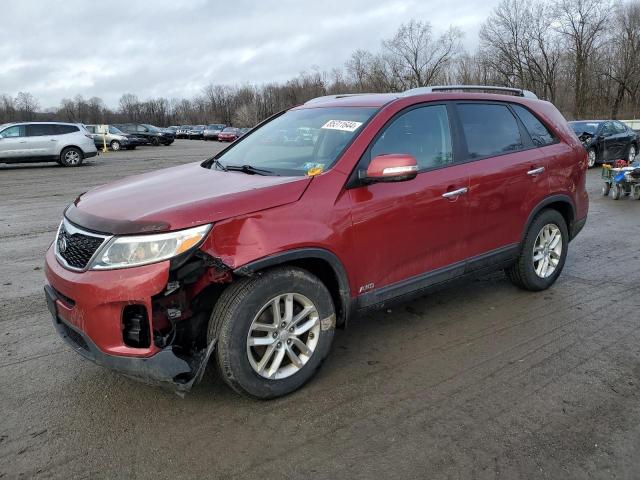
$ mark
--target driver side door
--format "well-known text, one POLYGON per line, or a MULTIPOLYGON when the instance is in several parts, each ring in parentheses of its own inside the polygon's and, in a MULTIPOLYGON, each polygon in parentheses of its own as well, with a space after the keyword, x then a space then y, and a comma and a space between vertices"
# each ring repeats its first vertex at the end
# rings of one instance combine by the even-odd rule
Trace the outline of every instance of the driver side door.
POLYGON ((448 105, 443 104, 435 105, 429 104, 408 109, 395 116, 375 138, 358 165, 356 175, 365 170, 373 157, 386 154, 409 154, 416 158, 420 173, 412 180, 393 183, 357 183, 349 189, 357 263, 357 283, 361 306, 369 306, 461 274, 464 270, 465 247, 467 228, 469 175, 466 166, 454 164, 454 146, 448 105))
POLYGON ((19 159, 26 156, 27 146, 27 142, 24 125, 13 125, 3 130, 0 134, 2 137, 0 140, 0 159, 8 160, 11 159, 19 159))

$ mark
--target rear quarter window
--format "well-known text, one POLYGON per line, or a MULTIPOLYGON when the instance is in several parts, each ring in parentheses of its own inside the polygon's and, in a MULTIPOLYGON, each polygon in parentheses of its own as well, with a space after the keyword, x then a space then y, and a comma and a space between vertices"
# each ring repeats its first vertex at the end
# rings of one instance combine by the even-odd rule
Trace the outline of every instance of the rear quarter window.
POLYGON ((466 103, 456 105, 466 140, 469 158, 473 159, 504 154, 524 149, 524 145, 516 119, 506 105, 473 103, 466 103))
POLYGON ((524 125, 530 135, 532 141, 535 146, 540 147, 554 143, 556 139, 542 122, 531 112, 526 108, 520 105, 512 104, 512 107, 524 125))
POLYGON ((56 125, 56 127, 58 134, 67 134, 77 132, 79 132, 79 127, 72 125, 56 125))

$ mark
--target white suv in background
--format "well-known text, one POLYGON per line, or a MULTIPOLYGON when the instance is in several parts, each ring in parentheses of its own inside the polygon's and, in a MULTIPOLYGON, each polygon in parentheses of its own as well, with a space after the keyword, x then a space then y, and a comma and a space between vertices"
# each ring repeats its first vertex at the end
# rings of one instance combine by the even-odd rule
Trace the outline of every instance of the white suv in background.
POLYGON ((81 165, 84 159, 97 155, 97 149, 91 136, 84 126, 75 124, 54 122, 25 122, 0 125, 0 163, 52 162, 56 162, 64 166, 75 167, 81 165))

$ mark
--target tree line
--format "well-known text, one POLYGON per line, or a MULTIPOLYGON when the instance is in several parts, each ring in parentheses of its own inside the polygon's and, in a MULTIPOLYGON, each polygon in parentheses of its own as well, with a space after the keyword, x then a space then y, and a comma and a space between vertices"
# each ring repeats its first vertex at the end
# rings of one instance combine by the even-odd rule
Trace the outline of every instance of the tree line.
POLYGON ((110 108, 98 97, 85 98, 81 95, 63 99, 58 107, 42 111, 37 99, 29 92, 20 92, 14 97, 7 94, 0 95, 0 123, 19 120, 54 120, 89 123, 143 122, 161 126, 185 124, 223 123, 239 126, 252 126, 270 115, 314 97, 342 93, 377 92, 396 92, 416 87, 440 84, 473 84, 511 86, 531 90, 541 98, 551 101, 570 119, 594 117, 633 118, 639 114, 640 104, 640 0, 625 3, 608 0, 503 0, 481 26, 478 46, 473 53, 463 47, 464 32, 453 26, 438 35, 429 21, 413 20, 400 26, 392 37, 382 40, 378 50, 354 50, 345 64, 330 71, 309 70, 284 83, 248 84, 234 86, 209 84, 194 98, 169 99, 161 97, 142 100, 130 93, 122 94, 117 108, 110 108))

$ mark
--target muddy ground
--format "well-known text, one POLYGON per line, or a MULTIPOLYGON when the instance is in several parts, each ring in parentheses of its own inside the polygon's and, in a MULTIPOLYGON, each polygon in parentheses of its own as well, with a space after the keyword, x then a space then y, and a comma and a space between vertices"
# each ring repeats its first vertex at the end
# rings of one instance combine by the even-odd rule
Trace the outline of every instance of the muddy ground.
POLYGON ((109 153, 90 160, 83 168, 67 169, 52 165, 0 166, 0 478, 305 478, 324 479, 423 478, 526 479, 640 478, 640 202, 626 198, 617 202, 600 196, 599 170, 589 171, 590 215, 584 231, 571 245, 565 271, 553 289, 536 294, 517 290, 500 273, 461 282, 427 297, 354 320, 346 331, 339 331, 329 359, 312 383, 291 396, 271 402, 250 401, 231 392, 209 368, 203 383, 184 399, 162 390, 139 384, 87 362, 69 349, 54 333, 42 293, 44 252, 52 240, 64 207, 87 188, 128 175, 201 159, 220 148, 216 143, 182 140, 169 147, 143 147, 135 151, 109 153))

